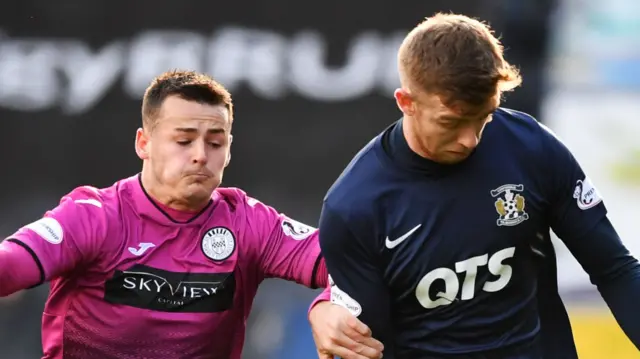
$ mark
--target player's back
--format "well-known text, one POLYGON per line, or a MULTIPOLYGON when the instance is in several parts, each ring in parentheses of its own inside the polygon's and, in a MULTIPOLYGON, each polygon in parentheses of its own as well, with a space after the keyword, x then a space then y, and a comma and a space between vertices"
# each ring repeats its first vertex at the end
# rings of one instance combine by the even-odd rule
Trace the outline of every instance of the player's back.
MULTIPOLYGON (((379 267, 384 284, 390 293, 390 326, 373 333, 394 339, 386 344, 385 358, 439 358, 443 357, 531 359, 542 357, 539 333, 540 324, 537 293, 539 272, 543 270, 555 274, 553 251, 549 241, 549 225, 545 211, 547 207, 545 188, 540 179, 544 164, 540 149, 541 128, 534 120, 515 112, 499 109, 485 131, 483 139, 471 157, 457 165, 442 165, 419 158, 402 140, 401 121, 397 122, 366 146, 345 170, 325 197, 325 206, 340 217, 358 239, 360 251, 366 251, 379 267)), ((325 252, 330 273, 334 264, 325 252)), ((340 296, 355 296, 336 288, 340 296)), ((351 280, 344 276, 342 284, 351 280)), ((360 307, 356 300, 351 306, 360 307)))
POLYGON ((51 280, 51 291, 43 314, 43 336, 44 358, 119 358, 152 359, 166 358, 217 359, 240 358, 246 322, 258 285, 264 277, 254 247, 262 245, 256 242, 258 228, 272 226, 261 222, 261 218, 251 218, 251 225, 247 225, 248 208, 266 207, 235 189, 216 189, 209 205, 198 213, 177 212, 163 206, 147 195, 136 176, 119 182, 108 189, 78 188, 65 197, 59 206, 44 218, 21 229, 12 238, 31 248, 47 280, 51 280))

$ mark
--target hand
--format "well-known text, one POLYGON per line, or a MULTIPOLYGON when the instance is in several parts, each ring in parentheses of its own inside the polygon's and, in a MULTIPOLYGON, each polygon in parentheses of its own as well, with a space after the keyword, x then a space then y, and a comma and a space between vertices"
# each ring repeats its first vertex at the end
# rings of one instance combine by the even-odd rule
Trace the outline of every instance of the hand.
POLYGON ((325 301, 317 304, 312 308, 309 314, 309 320, 311 324, 314 339, 318 352, 319 359, 333 359, 335 354, 344 359, 377 359, 382 358, 382 354, 383 346, 381 342, 371 337, 371 330, 354 316, 346 309, 338 305, 325 301))

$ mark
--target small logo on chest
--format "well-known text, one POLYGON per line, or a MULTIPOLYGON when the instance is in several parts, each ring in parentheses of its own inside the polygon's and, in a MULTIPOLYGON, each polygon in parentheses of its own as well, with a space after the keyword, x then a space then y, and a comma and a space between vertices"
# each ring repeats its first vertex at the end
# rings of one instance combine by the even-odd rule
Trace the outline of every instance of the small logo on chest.
POLYGON ((234 235, 228 228, 222 227, 216 227, 208 230, 204 235, 202 239, 201 246, 204 255, 210 259, 217 262, 226 260, 228 258, 233 254, 236 246, 236 241, 234 235))
POLYGON ((155 244, 147 242, 143 242, 138 244, 138 248, 130 247, 128 248, 129 252, 136 256, 141 256, 149 249, 156 246, 155 245, 155 244))
POLYGON ((524 185, 506 184, 496 189, 490 191, 491 196, 497 199, 494 204, 499 217, 497 220, 497 226, 514 226, 519 224, 528 219, 529 215, 525 211, 525 199, 522 194, 524 190, 524 185))

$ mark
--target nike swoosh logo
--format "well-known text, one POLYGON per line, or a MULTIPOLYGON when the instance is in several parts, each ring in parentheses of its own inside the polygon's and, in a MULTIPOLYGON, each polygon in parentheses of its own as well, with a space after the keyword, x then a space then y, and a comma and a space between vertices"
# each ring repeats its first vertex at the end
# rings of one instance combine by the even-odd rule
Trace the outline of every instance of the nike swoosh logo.
POLYGON ((422 226, 422 224, 420 224, 415 227, 406 233, 402 236, 392 241, 391 241, 388 236, 385 241, 386 247, 389 249, 393 249, 405 240, 412 234, 422 226))

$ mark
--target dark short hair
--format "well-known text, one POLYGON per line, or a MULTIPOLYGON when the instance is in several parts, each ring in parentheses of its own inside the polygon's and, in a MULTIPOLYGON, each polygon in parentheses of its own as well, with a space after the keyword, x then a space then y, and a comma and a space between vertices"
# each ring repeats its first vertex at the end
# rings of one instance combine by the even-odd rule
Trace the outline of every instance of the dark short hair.
POLYGON ((209 75, 192 71, 172 70, 164 73, 154 78, 146 90, 143 98, 142 111, 143 126, 153 128, 158 113, 165 99, 170 96, 177 96, 185 100, 211 105, 223 105, 228 111, 231 122, 233 119, 233 107, 231 95, 221 84, 216 81, 209 75))
POLYGON ((487 24, 472 18, 462 15, 439 13, 426 19, 412 30, 403 41, 398 54, 398 66, 403 85, 417 86, 417 89, 440 95, 446 106, 459 101, 475 106, 483 104, 493 97, 514 89, 521 84, 522 80, 518 70, 504 59, 502 45, 487 24))

